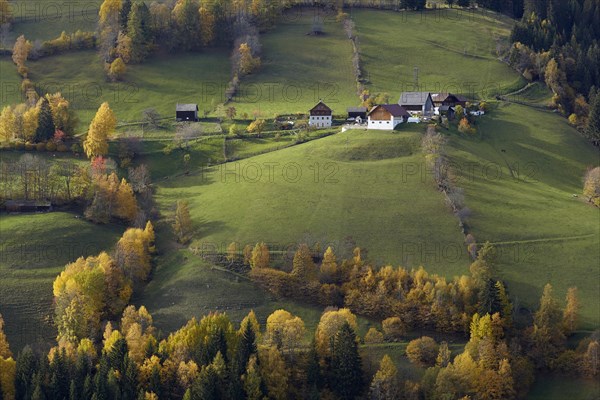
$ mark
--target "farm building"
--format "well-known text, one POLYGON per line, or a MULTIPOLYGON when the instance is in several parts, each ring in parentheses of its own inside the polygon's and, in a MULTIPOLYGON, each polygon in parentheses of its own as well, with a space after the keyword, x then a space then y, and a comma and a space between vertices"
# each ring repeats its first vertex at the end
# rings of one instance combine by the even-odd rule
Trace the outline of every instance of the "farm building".
POLYGON ((446 116, 449 120, 453 120, 455 116, 455 110, 453 106, 443 105, 442 106, 436 107, 435 112, 436 115, 441 115, 446 116))
POLYGON ((352 119, 357 120, 355 119, 359 118, 364 121, 367 117, 367 111, 368 111, 366 107, 349 107, 347 110, 348 115, 348 119, 352 119))
POLYGON ((404 108, 405 110, 414 115, 421 115, 425 117, 431 117, 434 112, 434 106, 432 98, 430 92, 403 92, 400 97, 398 104, 404 108))
POLYGON ((313 127, 322 128, 326 128, 331 127, 332 123, 332 109, 327 106, 323 101, 319 101, 316 106, 312 108, 309 112, 310 115, 309 120, 309 126, 313 127))
POLYGON ((397 104, 384 104, 382 105, 378 105, 372 108, 368 115, 368 129, 385 130, 392 130, 399 124, 407 122, 411 114, 404 108, 397 104))
POLYGON ((198 121, 198 113, 199 109, 197 104, 179 104, 179 102, 176 106, 176 121, 198 121))
POLYGON ((457 95, 450 93, 435 93, 431 95, 435 107, 447 106, 454 107, 458 105, 464 107, 466 106, 467 98, 463 96, 457 95))
POLYGON ((5 203, 5 207, 7 212, 15 213, 16 212, 46 212, 52 210, 52 204, 48 201, 24 200, 16 201, 18 200, 7 200, 5 203))

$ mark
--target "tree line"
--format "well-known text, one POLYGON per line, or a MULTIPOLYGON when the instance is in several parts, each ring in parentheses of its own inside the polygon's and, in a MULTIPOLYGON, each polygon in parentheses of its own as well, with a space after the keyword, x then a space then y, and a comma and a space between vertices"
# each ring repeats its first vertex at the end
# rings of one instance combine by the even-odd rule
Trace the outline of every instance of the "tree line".
POLYGON ((526 0, 524 4, 524 13, 522 19, 515 24, 511 37, 513 44, 509 54, 509 63, 532 80, 543 80, 553 93, 552 104, 557 108, 595 144, 600 143, 600 100, 597 95, 600 88, 600 3, 592 0, 526 0))

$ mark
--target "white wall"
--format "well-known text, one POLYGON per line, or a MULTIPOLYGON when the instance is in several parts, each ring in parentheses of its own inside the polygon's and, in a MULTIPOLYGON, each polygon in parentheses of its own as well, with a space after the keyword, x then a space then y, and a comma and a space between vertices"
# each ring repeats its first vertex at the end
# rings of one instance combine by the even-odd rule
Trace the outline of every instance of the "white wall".
POLYGON ((403 122, 403 118, 393 118, 393 117, 389 120, 372 120, 371 117, 368 117, 367 129, 380 130, 392 130, 399 124, 403 122))
POLYGON ((309 126, 313 127, 322 128, 326 128, 331 127, 332 123, 332 116, 310 116, 309 119, 309 126))

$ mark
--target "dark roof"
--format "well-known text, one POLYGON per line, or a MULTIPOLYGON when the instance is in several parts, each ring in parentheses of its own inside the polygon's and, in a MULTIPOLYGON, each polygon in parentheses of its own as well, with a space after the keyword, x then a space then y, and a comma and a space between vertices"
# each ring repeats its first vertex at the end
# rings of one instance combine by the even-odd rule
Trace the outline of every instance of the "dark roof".
POLYGON ((451 109, 452 110, 454 110, 454 107, 445 105, 441 106, 439 108, 440 111, 447 111, 451 109))
POLYGON ((348 107, 347 110, 347 112, 362 113, 366 113, 367 111, 367 107, 348 107))
POLYGON ((176 111, 191 112, 198 111, 198 105, 196 104, 179 104, 179 102, 176 106, 176 111))
POLYGON ((430 92, 403 92, 400 97, 398 104, 402 106, 405 105, 424 105, 430 95, 430 92))
POLYGON ((321 99, 311 110, 308 111, 312 111, 319 108, 320 109, 325 109, 329 111, 332 111, 332 109, 325 104, 321 99))
POLYGON ((397 104, 384 104, 373 107, 369 113, 370 114, 376 109, 379 107, 382 107, 395 117, 410 117, 410 113, 403 107, 397 104))
POLYGON ((466 102, 467 98, 463 96, 451 93, 432 93, 432 98, 434 102, 441 102, 445 101, 448 97, 453 96, 459 101, 462 102, 466 102))

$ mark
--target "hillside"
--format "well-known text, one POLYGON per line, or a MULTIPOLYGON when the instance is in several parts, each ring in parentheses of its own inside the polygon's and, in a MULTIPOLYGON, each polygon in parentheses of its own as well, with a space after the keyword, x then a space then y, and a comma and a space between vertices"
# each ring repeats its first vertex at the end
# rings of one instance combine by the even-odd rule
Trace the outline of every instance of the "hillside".
POLYGON ((498 269, 501 277, 507 280, 509 289, 524 305, 536 307, 543 286, 548 282, 554 285, 557 295, 562 297, 569 286, 577 286, 581 293, 583 322, 588 329, 598 325, 600 319, 600 307, 596 299, 600 290, 600 272, 597 267, 600 238, 600 211, 586 203, 581 198, 582 178, 587 168, 600 165, 599 153, 583 139, 559 116, 514 104, 500 103, 499 107, 481 120, 478 137, 451 136, 450 155, 458 174, 458 185, 465 189, 465 203, 473 212, 469 223, 478 242, 489 240, 499 248, 498 269))

